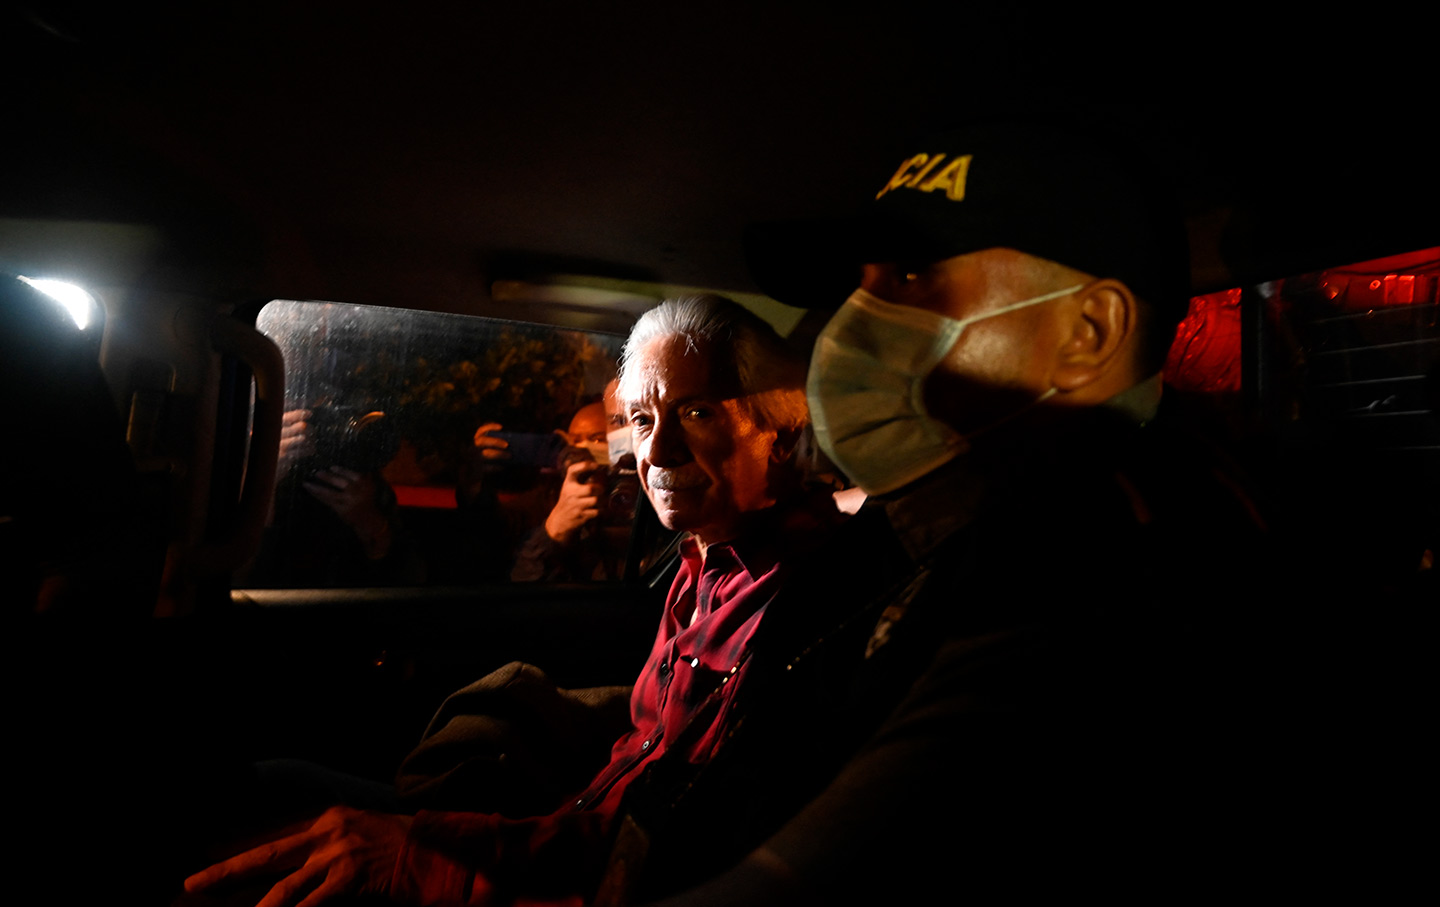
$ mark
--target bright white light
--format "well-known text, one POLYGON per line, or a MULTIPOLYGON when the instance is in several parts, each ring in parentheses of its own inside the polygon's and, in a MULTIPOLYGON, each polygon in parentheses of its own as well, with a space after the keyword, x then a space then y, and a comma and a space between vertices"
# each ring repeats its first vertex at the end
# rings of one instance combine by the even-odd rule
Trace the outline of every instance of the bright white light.
POLYGON ((80 329, 86 328, 90 322, 96 303, 90 294, 76 285, 51 279, 33 279, 21 276, 19 279, 49 296, 64 306, 80 329))

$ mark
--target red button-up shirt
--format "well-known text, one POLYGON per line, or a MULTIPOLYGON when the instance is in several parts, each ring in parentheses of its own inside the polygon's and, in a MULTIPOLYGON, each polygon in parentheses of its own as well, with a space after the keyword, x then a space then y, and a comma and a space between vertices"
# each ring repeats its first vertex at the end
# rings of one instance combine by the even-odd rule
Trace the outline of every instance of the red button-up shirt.
MULTIPOLYGON (((692 763, 707 760, 728 727, 730 702, 743 679, 749 642, 784 579, 781 552, 815 536, 772 521, 762 530, 735 542, 709 545, 703 559, 693 538, 681 543, 682 565, 669 593, 656 641, 631 696, 632 729, 613 745, 610 763, 581 795, 548 816, 513 821, 491 814, 422 812, 417 815, 393 878, 391 895, 399 900, 429 905, 517 903, 578 904, 603 867, 607 846, 624 790, 648 763, 673 750, 692 763)), ((817 522, 812 514, 802 523, 812 531, 832 521, 833 511, 817 522)))

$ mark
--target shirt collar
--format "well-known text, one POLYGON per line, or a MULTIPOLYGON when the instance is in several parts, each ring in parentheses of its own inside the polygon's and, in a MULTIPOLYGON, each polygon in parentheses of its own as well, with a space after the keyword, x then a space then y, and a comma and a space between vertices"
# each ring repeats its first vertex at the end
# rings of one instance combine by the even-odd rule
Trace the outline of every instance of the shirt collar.
POLYGON ((947 538, 970 522, 977 512, 986 483, 971 461, 962 456, 913 483, 899 496, 871 497, 861 509, 881 508, 908 554, 914 559, 921 560, 947 538))
POLYGON ((1125 414, 1138 423, 1144 425, 1155 417, 1161 400, 1163 384, 1161 374, 1157 373, 1104 402, 1102 406, 1125 414))
MULTIPOLYGON (((766 575, 784 556, 814 547, 829 536, 825 530, 838 524, 840 517, 831 493, 827 490, 823 492, 804 493, 750 515, 740 535, 729 541, 709 545, 708 552, 722 550, 752 578, 766 575)), ((680 544, 680 554, 697 569, 701 569, 698 541, 688 532, 680 544)), ((712 564, 707 554, 706 566, 712 564)))

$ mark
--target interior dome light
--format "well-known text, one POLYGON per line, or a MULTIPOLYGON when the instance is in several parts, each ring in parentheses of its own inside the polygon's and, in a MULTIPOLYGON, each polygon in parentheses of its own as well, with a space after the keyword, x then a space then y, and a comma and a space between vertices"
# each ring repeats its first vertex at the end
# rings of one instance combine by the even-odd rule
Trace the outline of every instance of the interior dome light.
POLYGON ((66 282, 49 279, 34 279, 21 276, 20 280, 51 297, 63 306, 71 316, 78 328, 83 329, 89 325, 96 303, 93 297, 81 287, 66 282))

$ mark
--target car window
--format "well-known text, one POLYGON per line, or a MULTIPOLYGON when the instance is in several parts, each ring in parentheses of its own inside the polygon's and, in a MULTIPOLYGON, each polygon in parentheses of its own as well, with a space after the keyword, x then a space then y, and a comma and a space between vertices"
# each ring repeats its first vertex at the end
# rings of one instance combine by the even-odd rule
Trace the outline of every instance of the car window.
POLYGON ((569 582, 617 581, 644 571, 670 539, 634 528, 646 514, 625 432, 616 432, 605 400, 624 338, 614 335, 471 316, 327 302, 274 300, 258 313, 257 328, 279 345, 286 363, 285 423, 272 512, 258 556, 237 575, 236 588, 321 588, 395 586, 447 586, 530 581, 569 582), (594 497, 583 509, 559 507, 569 479, 569 496, 594 497))
POLYGON ((1437 391, 1440 384, 1440 247, 1373 261, 1335 267, 1265 283, 1256 288, 1262 311, 1256 338, 1266 352, 1260 363, 1270 365, 1257 378, 1266 385, 1267 417, 1276 421, 1302 419, 1325 427, 1336 450, 1360 452, 1416 475, 1435 475, 1436 456, 1440 456, 1440 424, 1436 420, 1437 391))
POLYGON ((1373 590, 1433 590, 1440 525, 1440 248, 1427 248, 1384 258, 1335 266, 1196 297, 1172 347, 1166 369, 1166 394, 1176 391, 1210 411, 1222 433, 1238 438, 1238 451, 1263 474, 1269 492, 1304 540, 1312 565, 1359 564, 1373 590))
POLYGON ((1440 247, 1337 267, 1265 283, 1256 288, 1257 414, 1282 443, 1292 487, 1300 500, 1326 502, 1324 516, 1336 531, 1316 544, 1334 549, 1336 560, 1359 555, 1376 570, 1374 588, 1435 589, 1435 553, 1440 547, 1440 247), (1307 457, 1291 456, 1291 451, 1315 451, 1307 457))

